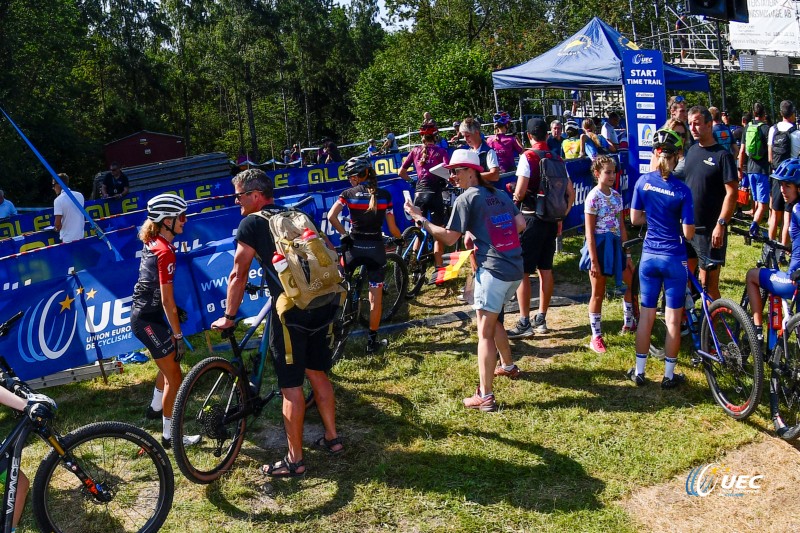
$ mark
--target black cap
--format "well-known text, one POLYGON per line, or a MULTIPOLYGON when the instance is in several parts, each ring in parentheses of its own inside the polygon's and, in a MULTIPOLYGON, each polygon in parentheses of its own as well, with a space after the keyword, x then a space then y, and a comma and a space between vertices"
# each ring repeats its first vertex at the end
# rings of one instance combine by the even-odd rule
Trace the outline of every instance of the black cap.
POLYGON ((527 125, 527 132, 537 138, 541 139, 547 137, 548 128, 547 123, 541 118, 536 117, 528 120, 527 125))

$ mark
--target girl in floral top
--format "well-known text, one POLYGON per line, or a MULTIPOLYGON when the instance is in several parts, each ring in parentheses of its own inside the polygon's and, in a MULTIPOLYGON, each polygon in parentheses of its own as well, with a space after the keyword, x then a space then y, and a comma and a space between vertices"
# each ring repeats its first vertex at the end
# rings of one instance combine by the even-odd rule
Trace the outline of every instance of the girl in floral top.
MULTIPOLYGON (((589 320, 592 333, 592 337, 589 348, 598 353, 606 353, 606 348, 601 331, 601 312, 606 286, 606 276, 614 276, 619 286, 624 270, 629 276, 632 271, 632 264, 629 256, 624 261, 621 243, 628 238, 623 220, 623 200, 620 194, 612 188, 616 178, 616 162, 607 155, 597 156, 592 165, 592 171, 597 181, 597 186, 590 191, 585 202, 585 230, 586 238, 581 263, 581 269, 589 271, 592 291, 589 307, 589 320)), ((623 333, 634 330, 630 290, 628 288, 623 303, 625 322, 623 333)))

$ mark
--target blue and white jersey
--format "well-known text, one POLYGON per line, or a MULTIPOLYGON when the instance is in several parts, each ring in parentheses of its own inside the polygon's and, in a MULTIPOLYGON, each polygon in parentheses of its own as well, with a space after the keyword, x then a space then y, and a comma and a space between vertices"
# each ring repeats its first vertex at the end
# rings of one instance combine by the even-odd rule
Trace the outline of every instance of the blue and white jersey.
POLYGON ((796 201, 791 208, 790 230, 789 231, 791 242, 791 257, 788 271, 789 275, 800 267, 800 201, 796 201))
POLYGON ((641 176, 637 182, 633 194, 631 208, 644 211, 648 227, 643 247, 643 253, 671 256, 685 260, 686 254, 681 224, 694 224, 693 204, 691 191, 685 184, 672 175, 665 181, 657 170, 641 176))

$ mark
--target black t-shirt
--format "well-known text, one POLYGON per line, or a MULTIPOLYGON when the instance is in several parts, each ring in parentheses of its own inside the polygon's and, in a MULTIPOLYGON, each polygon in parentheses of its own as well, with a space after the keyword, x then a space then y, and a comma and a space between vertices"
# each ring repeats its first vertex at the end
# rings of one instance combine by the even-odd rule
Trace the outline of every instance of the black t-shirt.
POLYGON ((368 211, 371 196, 365 183, 346 190, 341 193, 338 201, 349 209, 352 226, 351 233, 354 238, 368 240, 382 240, 382 228, 387 213, 392 213, 393 208, 391 195, 387 190, 378 188, 376 201, 377 209, 372 212, 368 211))
MULTIPOLYGON (((276 249, 275 245, 270 232, 268 221, 260 216, 248 215, 241 221, 236 234, 236 240, 253 248, 256 253, 256 258, 261 266, 272 297, 276 298, 284 292, 272 263, 272 259, 276 249)), ((279 206, 269 205, 262 210, 270 214, 286 210, 279 206)))
POLYGON ((685 175, 685 182, 692 192, 694 207, 694 214, 695 224, 699 226, 705 226, 709 235, 719 218, 726 192, 725 184, 738 181, 738 175, 735 161, 731 153, 719 144, 715 144, 709 147, 703 147, 696 143, 686 152, 684 169, 685 175))
POLYGON ((115 179, 111 172, 107 172, 103 179, 103 184, 105 185, 106 193, 110 196, 121 194, 129 185, 128 177, 122 171, 120 174, 119 179, 115 179))

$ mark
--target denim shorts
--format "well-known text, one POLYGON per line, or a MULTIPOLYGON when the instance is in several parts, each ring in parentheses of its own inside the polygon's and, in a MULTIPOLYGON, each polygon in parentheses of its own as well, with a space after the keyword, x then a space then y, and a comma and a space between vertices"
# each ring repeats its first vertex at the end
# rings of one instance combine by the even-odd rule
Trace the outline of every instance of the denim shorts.
POLYGON ((512 297, 522 280, 508 281, 503 281, 495 277, 488 271, 482 267, 477 270, 475 275, 474 286, 474 301, 472 308, 476 310, 481 310, 493 313, 501 313, 505 304, 512 297))

